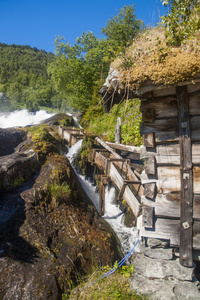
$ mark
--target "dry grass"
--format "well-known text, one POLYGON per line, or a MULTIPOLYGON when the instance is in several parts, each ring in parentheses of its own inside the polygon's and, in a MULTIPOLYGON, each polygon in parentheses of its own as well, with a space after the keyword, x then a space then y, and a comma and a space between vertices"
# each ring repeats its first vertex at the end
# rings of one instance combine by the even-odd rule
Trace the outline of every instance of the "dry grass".
POLYGON ((96 270, 90 277, 87 281, 74 289, 71 293, 66 299, 81 300, 87 300, 102 299, 106 300, 110 299, 127 300, 135 299, 140 300, 146 299, 144 297, 136 293, 130 289, 130 283, 128 278, 122 274, 118 272, 116 272, 111 275, 110 276, 95 282, 94 281, 101 277, 103 273, 102 270, 96 270))
POLYGON ((193 38, 186 41, 179 47, 172 47, 168 46, 165 36, 165 30, 162 26, 147 30, 136 38, 131 46, 127 51, 124 57, 117 58, 111 65, 112 68, 119 70, 119 79, 122 84, 128 86, 132 89, 137 89, 147 80, 151 80, 153 84, 171 85, 180 82, 194 79, 199 76, 200 70, 200 34, 198 31, 193 38))

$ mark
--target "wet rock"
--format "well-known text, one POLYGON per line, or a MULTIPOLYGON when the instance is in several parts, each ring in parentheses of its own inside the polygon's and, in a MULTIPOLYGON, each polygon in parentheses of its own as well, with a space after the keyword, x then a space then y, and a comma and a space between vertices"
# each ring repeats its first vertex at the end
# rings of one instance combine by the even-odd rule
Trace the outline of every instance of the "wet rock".
POLYGON ((25 153, 16 152, 10 155, 0 157, 0 191, 8 189, 15 188, 17 185, 21 184, 28 178, 32 175, 36 165, 37 160, 36 153, 30 150, 25 153))
POLYGON ((67 114, 63 113, 58 113, 60 114, 57 114, 42 122, 45 124, 50 126, 54 125, 71 126, 71 127, 75 126, 74 122, 73 117, 67 114))
MULTIPOLYGON (((9 155, 0 156, 0 192, 6 190, 10 190, 23 183, 38 170, 45 161, 48 155, 55 153, 64 153, 66 150, 66 146, 63 140, 53 131, 49 132, 46 128, 44 132, 40 131, 37 134, 35 139, 34 135, 32 138, 29 132, 28 136, 29 138, 17 145, 16 144, 15 152, 9 155)), ((26 135, 27 138, 27 132, 26 135)))
POLYGON ((9 128, 7 129, 0 129, 0 156, 8 155, 14 153, 15 149, 14 149, 15 147, 26 139, 26 135, 27 135, 26 131, 22 129, 9 128))

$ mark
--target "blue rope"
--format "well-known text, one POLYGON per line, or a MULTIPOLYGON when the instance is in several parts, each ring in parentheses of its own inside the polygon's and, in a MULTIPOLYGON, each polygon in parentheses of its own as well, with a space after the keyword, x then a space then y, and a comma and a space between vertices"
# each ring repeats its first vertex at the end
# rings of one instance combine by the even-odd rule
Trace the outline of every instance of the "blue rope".
POLYGON ((118 268, 122 266, 127 259, 128 259, 135 248, 139 241, 139 239, 138 239, 135 244, 133 248, 130 251, 117 265, 117 267, 115 267, 105 274, 100 278, 94 281, 86 287, 92 286, 91 285, 94 283, 104 278, 109 276, 115 272, 118 268))

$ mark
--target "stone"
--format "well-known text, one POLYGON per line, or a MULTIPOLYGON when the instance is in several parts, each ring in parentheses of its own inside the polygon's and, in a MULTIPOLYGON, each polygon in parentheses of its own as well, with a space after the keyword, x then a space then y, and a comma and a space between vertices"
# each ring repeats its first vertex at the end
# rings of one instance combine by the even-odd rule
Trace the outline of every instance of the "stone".
POLYGON ((157 249, 158 248, 154 249, 148 248, 144 250, 144 255, 150 258, 156 259, 167 260, 172 260, 173 258, 172 248, 166 249, 159 248, 157 249))
POLYGON ((21 143, 25 140, 26 140, 27 134, 25 130, 21 129, 11 128, 7 128, 9 129, 0 129, 0 156, 8 155, 14 153, 15 151, 15 147, 21 143))
POLYGON ((200 299, 200 291, 198 287, 194 283, 190 282, 179 282, 175 285, 174 289, 174 293, 177 298, 178 299, 185 300, 189 300, 200 299))
POLYGON ((146 257, 143 253, 139 253, 132 262, 134 266, 137 273, 147 278, 156 279, 162 279, 171 277, 179 279, 179 280, 192 281, 193 273, 194 268, 188 268, 181 266, 178 259, 166 261, 167 260, 157 259, 152 259, 148 257, 146 257))

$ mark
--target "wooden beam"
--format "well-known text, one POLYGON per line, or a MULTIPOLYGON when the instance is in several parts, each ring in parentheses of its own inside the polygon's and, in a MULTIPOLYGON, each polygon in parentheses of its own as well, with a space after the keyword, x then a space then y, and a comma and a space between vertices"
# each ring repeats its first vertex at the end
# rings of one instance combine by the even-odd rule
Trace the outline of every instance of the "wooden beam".
POLYGON ((153 228, 154 222, 153 224, 154 214, 154 208, 152 207, 151 207, 146 206, 142 207, 142 225, 146 228, 153 228))
POLYGON ((115 149, 124 151, 131 152, 138 154, 140 154, 140 147, 133 146, 120 144, 112 143, 110 142, 106 142, 107 145, 112 148, 115 149))
POLYGON ((182 266, 193 267, 192 246, 193 242, 192 238, 193 232, 192 233, 193 211, 193 183, 192 160, 192 150, 190 132, 190 127, 189 108, 187 86, 183 86, 181 87, 177 87, 177 97, 179 117, 179 130, 180 136, 179 140, 180 144, 180 170, 181 192, 181 201, 180 224, 180 250, 179 248, 180 255, 179 259, 182 266))
POLYGON ((100 182, 99 195, 99 212, 101 216, 103 216, 105 212, 105 184, 104 177, 106 176, 102 175, 101 178, 100 182))
POLYGON ((123 158, 119 155, 111 148, 101 139, 97 137, 96 136, 95 140, 106 149, 111 153, 117 158, 121 158, 119 159, 123 158))

